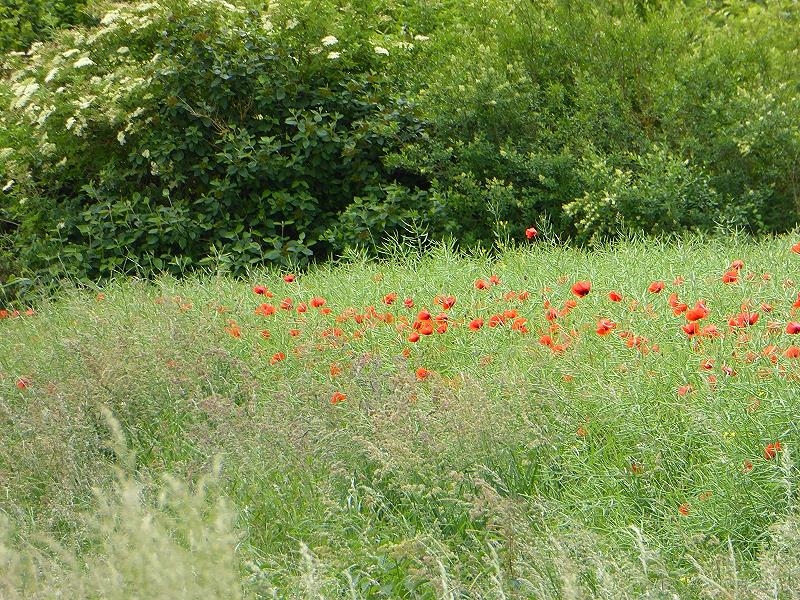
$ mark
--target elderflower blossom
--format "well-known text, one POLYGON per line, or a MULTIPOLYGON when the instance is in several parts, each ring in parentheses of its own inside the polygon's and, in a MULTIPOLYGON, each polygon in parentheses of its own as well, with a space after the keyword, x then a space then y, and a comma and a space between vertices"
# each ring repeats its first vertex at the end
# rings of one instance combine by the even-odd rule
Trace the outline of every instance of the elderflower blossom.
POLYGON ((340 53, 338 52, 329 52, 327 56, 328 59, 334 60, 340 58, 340 53))
POLYGON ((374 48, 374 52, 379 55, 383 55, 387 56, 389 55, 389 51, 385 48, 380 46, 375 46, 374 48))
POLYGON ((321 42, 323 46, 330 46, 334 45, 338 43, 338 39, 334 36, 330 35, 323 38, 322 38, 321 42))
POLYGON ((80 68, 96 64, 88 57, 82 57, 73 64, 73 68, 80 68))

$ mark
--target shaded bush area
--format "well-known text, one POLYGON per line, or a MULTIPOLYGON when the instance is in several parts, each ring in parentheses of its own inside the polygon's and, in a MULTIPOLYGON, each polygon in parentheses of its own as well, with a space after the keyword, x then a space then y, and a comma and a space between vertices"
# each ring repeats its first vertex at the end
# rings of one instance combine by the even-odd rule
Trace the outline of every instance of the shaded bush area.
POLYGON ((0 99, 4 106, 0 151, 4 196, 0 209, 0 280, 9 296, 66 274, 86 281, 119 272, 183 271, 199 267, 223 267, 239 274, 264 261, 293 267, 340 253, 349 246, 377 247, 391 233, 422 227, 433 237, 451 237, 467 247, 519 237, 532 224, 579 243, 611 239, 628 229, 651 233, 742 230, 758 233, 787 230, 797 223, 800 183, 799 9, 791 0, 764 3, 568 2, 513 3, 508 0, 355 2, 230 3, 195 0, 166 0, 93 8, 98 26, 60 32, 52 42, 4 59, 0 99))
POLYGON ((62 27, 81 24, 86 25, 91 24, 94 20, 84 11, 87 0, 4 0, 0 7, 0 50, 13 50, 18 51, 26 49, 34 42, 49 38, 52 33, 62 27))

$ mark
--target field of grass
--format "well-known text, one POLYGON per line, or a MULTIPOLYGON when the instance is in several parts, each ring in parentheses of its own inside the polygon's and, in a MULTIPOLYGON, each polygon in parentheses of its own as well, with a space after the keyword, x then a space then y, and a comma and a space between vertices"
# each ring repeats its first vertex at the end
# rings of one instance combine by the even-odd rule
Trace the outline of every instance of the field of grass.
POLYGON ((97 291, 66 291, 62 300, 0 318, 0 598, 796 598, 800 567, 797 465, 800 362, 800 255, 792 251, 796 236, 759 241, 688 238, 668 243, 637 241, 588 252, 536 243, 495 256, 461 256, 446 247, 374 261, 353 258, 291 277, 265 271, 244 282, 221 276, 112 283, 97 291))

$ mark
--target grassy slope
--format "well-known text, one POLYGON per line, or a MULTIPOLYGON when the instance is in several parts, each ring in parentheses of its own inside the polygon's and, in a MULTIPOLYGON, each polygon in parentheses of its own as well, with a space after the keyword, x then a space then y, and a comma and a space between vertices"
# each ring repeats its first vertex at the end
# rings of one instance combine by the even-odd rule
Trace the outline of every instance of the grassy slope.
POLYGON ((446 250, 382 263, 358 262, 320 268, 286 284, 277 274, 261 274, 248 284, 224 278, 110 284, 101 297, 77 292, 29 317, 0 320, 0 508, 6 516, 6 546, 0 545, 0 590, 4 597, 50 597, 57 588, 83 596, 128 597, 134 588, 156 597, 314 596, 335 597, 627 597, 737 593, 745 598, 784 580, 788 594, 799 566, 796 545, 797 360, 782 355, 793 339, 783 329, 793 318, 800 258, 789 250, 793 239, 762 241, 689 240, 668 245, 641 241, 591 253, 540 246, 505 253, 499 260, 459 257, 446 250), (411 343, 397 325, 425 306, 437 315, 436 294, 455 295, 449 330, 411 343), (690 307, 703 298, 722 337, 690 342, 667 302, 673 291, 690 307), (538 340, 548 329, 544 301, 561 310, 576 280, 591 280, 593 290, 565 317, 553 337, 567 349, 557 354, 538 340), (306 301, 321 295, 332 313, 283 311, 267 317, 253 313, 261 302, 306 301), (530 332, 488 326, 490 315, 514 308, 530 332), (727 323, 746 304, 761 315, 753 327, 731 329, 727 323), (734 259, 744 260, 739 282, 724 285, 720 278, 734 259), (368 317, 357 323, 368 305, 392 314, 392 322, 368 317), (475 290, 474 280, 497 274, 502 283, 487 290, 475 290), (618 324, 608 337, 594 332, 600 317, 618 324), (270 300, 252 293, 252 284, 265 284, 276 295, 270 300), (777 440, 782 450, 767 461, 763 449, 777 440), (508 291, 530 291, 528 300, 503 299, 508 291), (629 348, 621 332, 630 331, 644 341, 629 348), (646 291, 654 279, 666 282, 659 295, 646 291), (477 332, 466 326, 475 316, 488 322, 477 332), (606 295, 613 288, 625 298, 616 304, 606 295), (390 307, 381 302, 390 291, 399 295, 390 307), (346 394, 346 401, 331 404, 334 392, 346 394), (36 542, 39 532, 59 544, 36 542), (188 578, 195 587, 175 591, 188 578), (270 364, 277 351, 288 358, 270 364))

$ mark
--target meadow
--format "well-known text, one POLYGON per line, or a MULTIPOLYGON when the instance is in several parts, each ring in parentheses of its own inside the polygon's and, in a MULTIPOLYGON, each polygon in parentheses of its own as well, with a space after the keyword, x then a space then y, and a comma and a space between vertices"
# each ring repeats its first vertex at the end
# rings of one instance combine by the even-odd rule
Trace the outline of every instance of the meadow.
POLYGON ((708 238, 695 235, 660 241, 645 238, 587 251, 525 238, 498 254, 459 252, 444 243, 419 253, 396 246, 375 259, 352 253, 338 261, 300 271, 261 270, 244 279, 219 273, 144 281, 120 278, 97 288, 65 288, 58 299, 0 313, 0 597, 19 598, 796 598, 800 564, 797 483, 800 271, 798 236, 708 238))

